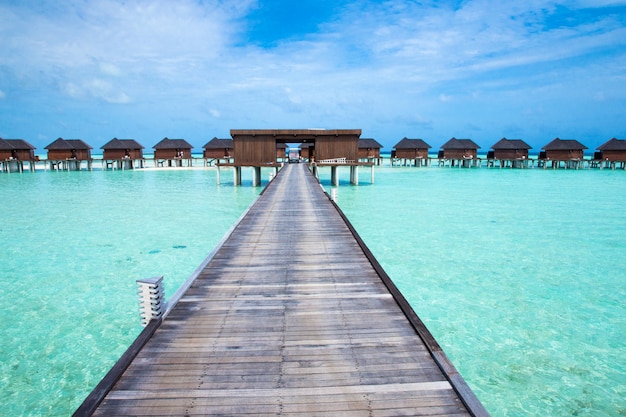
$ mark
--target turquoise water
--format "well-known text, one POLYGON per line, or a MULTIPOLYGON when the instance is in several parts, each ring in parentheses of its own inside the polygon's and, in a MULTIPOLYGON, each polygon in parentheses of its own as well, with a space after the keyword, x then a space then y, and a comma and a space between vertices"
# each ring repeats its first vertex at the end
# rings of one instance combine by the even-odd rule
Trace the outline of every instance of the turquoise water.
MULTIPOLYGON (((626 173, 622 171, 567 171, 381 167, 376 170, 376 183, 371 185, 369 168, 361 171, 361 186, 347 186, 348 174, 340 170, 342 184, 337 191, 338 202, 391 277, 395 281, 493 416, 626 416, 626 310, 624 306, 626 259, 626 173)), ((232 177, 226 173, 218 187, 214 169, 170 170, 47 172, 0 175, 0 294, 3 304, 0 315, 0 415, 70 415, 140 331, 134 280, 164 274, 167 297, 190 275, 259 192, 244 176, 244 187, 232 187, 232 177)), ((329 188, 329 172, 322 170, 321 181, 329 188)))
POLYGON ((417 169, 379 169, 374 186, 340 187, 336 194, 338 202, 375 255, 426 324, 493 416, 626 416, 626 233, 626 173, 622 171, 585 171, 417 169))
POLYGON ((164 274, 166 296, 171 295, 202 261, 260 191, 257 187, 232 187, 232 177, 222 178, 223 184, 217 187, 215 170, 139 170, 107 172, 46 172, 0 175, 0 246, 0 297, 3 305, 0 313, 0 416, 70 415, 141 331, 135 280, 164 274))

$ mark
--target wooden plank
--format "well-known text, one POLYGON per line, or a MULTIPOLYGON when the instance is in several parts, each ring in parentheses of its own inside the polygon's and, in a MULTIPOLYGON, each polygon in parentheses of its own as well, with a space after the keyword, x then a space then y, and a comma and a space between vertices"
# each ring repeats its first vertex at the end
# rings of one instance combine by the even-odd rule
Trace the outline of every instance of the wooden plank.
POLYGON ((465 399, 474 396, 442 352, 432 348, 434 340, 416 330, 412 310, 407 312, 395 294, 396 289, 382 278, 380 266, 372 260, 340 211, 329 201, 304 165, 291 165, 283 169, 198 274, 161 324, 100 403, 94 415, 227 415, 231 416, 288 415, 350 416, 399 415, 462 416, 487 414, 465 399))

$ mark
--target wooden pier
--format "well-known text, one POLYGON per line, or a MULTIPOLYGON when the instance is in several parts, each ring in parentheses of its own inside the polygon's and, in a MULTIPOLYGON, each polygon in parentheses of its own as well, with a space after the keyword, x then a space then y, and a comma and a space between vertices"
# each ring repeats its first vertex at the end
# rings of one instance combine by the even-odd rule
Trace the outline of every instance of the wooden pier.
POLYGON ((152 320, 129 349, 76 411, 75 416, 151 415, 300 416, 372 416, 395 415, 454 416, 488 416, 486 411, 340 211, 328 198, 305 164, 287 164, 267 187, 257 201, 169 303, 162 318, 152 320))

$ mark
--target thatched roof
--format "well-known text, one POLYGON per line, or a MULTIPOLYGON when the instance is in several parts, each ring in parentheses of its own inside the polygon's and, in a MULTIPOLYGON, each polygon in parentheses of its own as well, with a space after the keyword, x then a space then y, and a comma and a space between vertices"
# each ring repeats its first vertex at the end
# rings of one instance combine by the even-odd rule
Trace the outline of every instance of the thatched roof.
POLYGON ((205 149, 233 149, 233 139, 219 139, 215 137, 209 141, 209 142, 202 147, 205 149))
POLYGON ((88 144, 80 139, 67 139, 66 141, 70 143, 76 150, 89 150, 94 149, 88 144))
POLYGON ((297 147, 300 149, 307 149, 313 147, 314 147, 314 143, 302 143, 297 147))
POLYGON ((133 139, 120 139, 114 138, 106 144, 100 148, 105 150, 109 149, 111 150, 116 149, 144 149, 144 147, 133 139))
POLYGON ((5 150, 33 150, 37 148, 32 145, 23 139, 0 139, 0 149, 5 150))
POLYGON ((481 149, 478 145, 470 139, 457 139, 453 137, 447 142, 441 146, 441 149, 459 150, 474 149, 481 149))
POLYGON ((277 149, 287 149, 288 147, 286 143, 277 143, 276 145, 277 149))
POLYGON ((552 141, 543 147, 542 149, 546 151, 551 150, 581 150, 588 149, 587 147, 576 140, 565 140, 557 138, 552 141))
POLYGON ((626 151, 626 139, 619 139, 613 138, 598 147, 597 146, 597 150, 604 151, 626 151))
POLYGON ((183 139, 170 139, 166 137, 152 147, 155 149, 192 149, 193 146, 183 139))
POLYGON ((381 149, 383 146, 373 138, 360 138, 358 144, 359 149, 381 149))
POLYGON ((7 141, 1 138, 0 139, 0 150, 12 150, 14 149, 12 145, 7 141))
POLYGON ((503 138, 491 147, 491 148, 495 150, 528 150, 533 148, 521 139, 509 139, 503 138))
POLYGON ((83 141, 79 139, 66 139, 58 138, 50 144, 43 149, 50 150, 89 150, 93 148, 83 141))
POLYGON ((393 147, 397 150, 400 149, 426 149, 433 148, 422 139, 409 139, 405 137, 393 147))

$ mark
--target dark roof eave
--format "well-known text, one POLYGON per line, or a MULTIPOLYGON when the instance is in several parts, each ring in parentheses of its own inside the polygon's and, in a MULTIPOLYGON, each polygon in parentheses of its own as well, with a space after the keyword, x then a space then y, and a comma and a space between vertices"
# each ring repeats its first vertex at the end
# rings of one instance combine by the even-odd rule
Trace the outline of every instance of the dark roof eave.
POLYGON ((482 148, 470 139, 460 139, 452 138, 441 147, 441 149, 446 150, 453 150, 480 149, 482 148))
POLYGON ((557 138, 552 141, 540 149, 547 151, 556 150, 584 150, 589 148, 587 147, 576 140, 566 140, 557 138))
POLYGON ((626 139, 619 139, 613 138, 598 147, 595 149, 602 151, 626 151, 626 139))
POLYGON ((405 137, 393 147, 397 150, 402 149, 402 150, 409 149, 428 149, 433 147, 421 139, 409 139, 405 137))
POLYGON ((183 139, 171 139, 165 138, 152 147, 155 149, 192 149, 193 146, 183 139))

